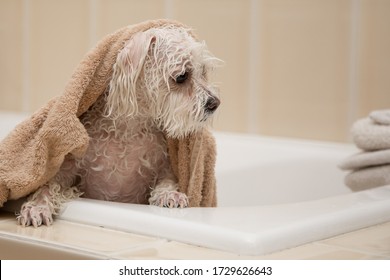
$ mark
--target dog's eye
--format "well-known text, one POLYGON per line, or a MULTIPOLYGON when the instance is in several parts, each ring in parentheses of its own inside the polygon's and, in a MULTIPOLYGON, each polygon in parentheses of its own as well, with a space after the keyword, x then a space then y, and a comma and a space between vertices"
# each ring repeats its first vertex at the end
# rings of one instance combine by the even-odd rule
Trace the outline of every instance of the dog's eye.
POLYGON ((180 84, 184 83, 187 79, 189 74, 187 73, 189 72, 184 72, 184 73, 176 77, 176 78, 175 82, 179 84, 180 84))

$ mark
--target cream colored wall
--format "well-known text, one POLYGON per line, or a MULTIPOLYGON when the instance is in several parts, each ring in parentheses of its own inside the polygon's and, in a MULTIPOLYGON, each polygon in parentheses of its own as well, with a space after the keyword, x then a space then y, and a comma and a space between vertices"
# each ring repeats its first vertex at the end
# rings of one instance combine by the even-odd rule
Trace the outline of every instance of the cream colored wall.
POLYGON ((221 130, 258 133, 269 135, 340 141, 349 141, 349 128, 353 121, 374 109, 390 108, 390 1, 386 0, 0 0, 0 109, 32 112, 44 104, 48 99, 61 93, 74 68, 86 52, 102 37, 120 27, 149 19, 167 17, 174 18, 193 27, 201 38, 205 39, 213 53, 225 61, 225 66, 217 71, 215 79, 220 85, 223 103, 216 118, 215 128, 221 130))

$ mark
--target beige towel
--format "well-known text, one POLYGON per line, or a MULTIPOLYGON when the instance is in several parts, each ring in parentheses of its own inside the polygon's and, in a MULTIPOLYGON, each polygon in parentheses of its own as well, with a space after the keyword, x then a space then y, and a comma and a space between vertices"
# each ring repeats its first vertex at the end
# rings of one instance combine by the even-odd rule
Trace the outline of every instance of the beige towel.
MULTIPOLYGON (((88 135, 78 117, 88 109, 106 89, 112 75, 112 69, 118 54, 125 44, 135 33, 159 26, 170 25, 184 27, 180 23, 168 20, 154 20, 123 28, 103 38, 94 49, 87 54, 75 70, 62 95, 53 99, 28 119, 17 126, 0 144, 0 207, 9 199, 17 199, 33 192, 53 177, 58 171, 66 155, 71 154, 77 157, 82 156, 88 145, 88 135)), ((208 131, 204 131, 180 140, 174 139, 168 139, 168 151, 172 160, 172 167, 179 182, 180 190, 184 192, 189 196, 190 206, 216 206, 216 186, 214 169, 215 165, 215 144, 214 139, 208 131)))

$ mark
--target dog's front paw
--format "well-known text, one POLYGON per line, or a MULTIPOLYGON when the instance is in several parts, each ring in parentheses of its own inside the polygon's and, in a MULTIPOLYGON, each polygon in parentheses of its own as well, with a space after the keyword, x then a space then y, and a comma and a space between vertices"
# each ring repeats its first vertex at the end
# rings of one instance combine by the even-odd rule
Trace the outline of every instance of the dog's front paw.
POLYGON ((17 221, 19 225, 25 226, 29 226, 31 225, 35 227, 38 227, 44 224, 45 225, 50 226, 53 222, 53 217, 52 212, 49 206, 50 205, 35 205, 29 204, 28 202, 23 205, 20 213, 17 217, 17 221))
POLYGON ((162 207, 177 208, 183 208, 188 207, 189 203, 187 196, 183 193, 177 191, 157 189, 153 191, 151 196, 149 200, 150 205, 154 205, 162 207))

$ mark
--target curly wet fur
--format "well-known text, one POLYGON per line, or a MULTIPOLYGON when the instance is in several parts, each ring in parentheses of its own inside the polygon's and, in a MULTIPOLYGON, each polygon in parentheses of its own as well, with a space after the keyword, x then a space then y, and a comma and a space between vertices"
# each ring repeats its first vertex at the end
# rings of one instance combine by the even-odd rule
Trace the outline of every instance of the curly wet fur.
POLYGON ((60 170, 47 186, 40 189, 25 203, 18 218, 19 224, 37 226, 52 223, 52 216, 58 213, 62 203, 79 195, 74 186, 86 197, 95 199, 156 205, 170 207, 187 207, 189 198, 185 194, 178 192, 177 180, 172 173, 165 136, 180 138, 202 129, 210 124, 213 113, 219 104, 216 89, 207 81, 207 74, 219 61, 208 52, 204 43, 197 42, 186 29, 169 26, 161 28, 154 28, 134 35, 126 44, 118 56, 113 68, 113 73, 108 89, 80 119, 90 137, 88 149, 80 159, 70 156, 66 158, 60 170), (185 81, 177 82, 177 77, 185 74, 185 81), (74 195, 68 195, 67 188, 74 195))

